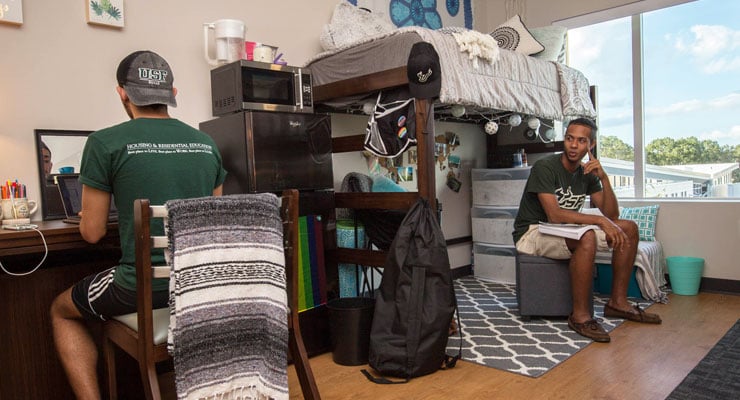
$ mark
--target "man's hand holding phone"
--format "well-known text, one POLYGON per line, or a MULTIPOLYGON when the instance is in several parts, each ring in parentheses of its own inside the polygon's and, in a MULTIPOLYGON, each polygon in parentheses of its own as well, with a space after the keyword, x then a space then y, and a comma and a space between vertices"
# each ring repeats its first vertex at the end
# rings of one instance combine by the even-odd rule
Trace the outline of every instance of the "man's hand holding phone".
POLYGON ((601 179, 605 177, 604 171, 598 159, 592 154, 591 149, 589 149, 587 154, 590 160, 582 164, 584 169, 584 174, 592 173, 601 179))

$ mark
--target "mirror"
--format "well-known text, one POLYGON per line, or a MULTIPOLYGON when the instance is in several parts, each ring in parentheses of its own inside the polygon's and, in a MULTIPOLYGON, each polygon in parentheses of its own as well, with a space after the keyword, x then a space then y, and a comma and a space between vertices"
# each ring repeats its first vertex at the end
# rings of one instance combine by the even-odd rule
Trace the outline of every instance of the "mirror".
POLYGON ((79 174, 81 157, 88 135, 93 131, 55 130, 35 129, 35 136, 39 178, 41 194, 41 204, 43 220, 61 219, 65 217, 64 209, 55 179, 59 174, 79 174))

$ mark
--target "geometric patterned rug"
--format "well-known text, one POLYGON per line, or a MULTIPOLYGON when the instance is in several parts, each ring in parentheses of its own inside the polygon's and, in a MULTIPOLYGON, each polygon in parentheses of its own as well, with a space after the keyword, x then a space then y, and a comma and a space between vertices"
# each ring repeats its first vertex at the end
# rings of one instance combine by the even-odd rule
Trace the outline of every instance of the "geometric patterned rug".
MULTIPOLYGON (((593 342, 577 334, 568 327, 566 318, 549 317, 545 319, 533 317, 528 321, 524 321, 519 317, 514 284, 499 283, 482 280, 470 275, 454 281, 462 335, 462 359, 487 366, 537 378, 593 342)), ((596 318, 601 322, 606 331, 611 331, 624 320, 603 318, 603 307, 609 297, 594 295, 594 310, 596 318)), ((459 333, 449 337, 446 354, 456 355, 458 351, 460 342, 459 333)), ((640 299, 630 299, 644 308, 653 303, 640 299)))

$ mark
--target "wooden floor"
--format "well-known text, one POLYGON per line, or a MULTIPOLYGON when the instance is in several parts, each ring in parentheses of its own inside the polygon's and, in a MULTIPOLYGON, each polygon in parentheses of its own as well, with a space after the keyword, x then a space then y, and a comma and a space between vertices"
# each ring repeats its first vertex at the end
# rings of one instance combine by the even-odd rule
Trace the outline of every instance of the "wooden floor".
MULTIPOLYGON (((384 400, 389 399, 529 399, 664 399, 740 317, 740 296, 701 293, 696 296, 669 295, 670 304, 655 304, 648 310, 661 314, 663 325, 646 325, 627 321, 611 333, 612 342, 607 344, 593 343, 539 378, 532 378, 467 362, 461 362, 452 370, 442 371, 398 385, 379 385, 369 382, 359 371, 367 366, 347 367, 333 363, 330 352, 310 359, 322 399, 384 400)), ((289 372, 290 399, 301 399, 302 394, 292 365, 289 372)))

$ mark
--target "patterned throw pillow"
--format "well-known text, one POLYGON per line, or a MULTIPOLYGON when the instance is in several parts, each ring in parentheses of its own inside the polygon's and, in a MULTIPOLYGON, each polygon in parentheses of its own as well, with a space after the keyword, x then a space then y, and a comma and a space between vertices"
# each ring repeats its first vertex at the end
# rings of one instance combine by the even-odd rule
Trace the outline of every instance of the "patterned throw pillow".
POLYGON ((638 224, 640 240, 647 241, 655 241, 655 230, 659 205, 651 205, 653 206, 635 207, 625 207, 620 210, 620 219, 632 220, 638 224))
POLYGON ((535 39, 523 23, 519 15, 516 15, 495 29, 490 35, 497 41, 500 48, 513 51, 527 55, 533 55, 545 50, 544 46, 535 39))
POLYGON ((542 27, 530 28, 529 31, 536 40, 543 45, 545 49, 541 52, 533 56, 533 57, 548 61, 565 63, 567 28, 560 26, 555 26, 551 25, 542 27))

